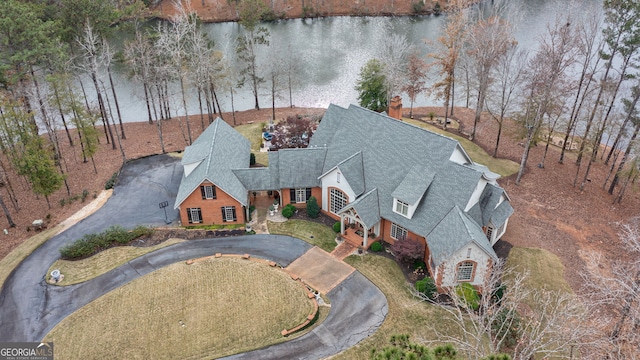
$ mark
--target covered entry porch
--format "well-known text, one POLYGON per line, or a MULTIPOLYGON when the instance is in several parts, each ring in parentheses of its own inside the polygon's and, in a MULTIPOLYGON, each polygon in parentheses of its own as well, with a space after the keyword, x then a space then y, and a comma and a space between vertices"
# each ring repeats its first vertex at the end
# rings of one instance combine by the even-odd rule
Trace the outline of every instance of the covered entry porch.
POLYGON ((340 223, 341 225, 340 234, 345 241, 359 248, 368 249, 371 244, 381 238, 380 231, 380 221, 378 220, 375 224, 369 225, 360 217, 354 208, 350 208, 340 212, 340 223))

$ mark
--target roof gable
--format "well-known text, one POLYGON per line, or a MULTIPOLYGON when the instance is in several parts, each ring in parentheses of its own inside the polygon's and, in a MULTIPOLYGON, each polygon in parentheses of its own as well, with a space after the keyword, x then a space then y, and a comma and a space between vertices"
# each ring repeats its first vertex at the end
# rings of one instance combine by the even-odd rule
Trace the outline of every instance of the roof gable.
POLYGON ((371 228, 381 220, 380 216, 377 189, 374 188, 340 210, 338 214, 346 212, 352 209, 354 209, 367 229, 371 228))
POLYGON ((250 142, 221 119, 217 118, 190 146, 186 147, 181 163, 184 165, 198 163, 190 172, 184 172, 178 191, 174 208, 178 208, 183 201, 205 180, 209 181, 243 205, 246 205, 246 189, 231 170, 242 168, 248 168, 250 153, 250 142))
POLYGON ((421 165, 414 165, 409 171, 401 182, 392 193, 393 197, 410 205, 415 205, 424 195, 434 178, 435 172, 421 165))
POLYGON ((449 258, 460 249, 473 242, 493 259, 497 261, 497 256, 483 232, 471 218, 456 206, 451 209, 447 214, 427 236, 427 240, 434 265, 438 266, 449 258))

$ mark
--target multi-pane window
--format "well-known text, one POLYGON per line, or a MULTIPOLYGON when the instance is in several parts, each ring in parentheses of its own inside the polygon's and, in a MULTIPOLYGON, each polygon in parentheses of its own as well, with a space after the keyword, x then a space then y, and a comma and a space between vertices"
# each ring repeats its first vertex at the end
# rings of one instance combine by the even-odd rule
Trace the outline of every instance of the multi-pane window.
POLYGON ((212 185, 204 185, 200 187, 201 191, 202 199, 214 199, 216 198, 216 194, 215 187, 212 185))
POLYGON ((306 189, 302 188, 303 189, 296 189, 295 192, 296 197, 295 198, 296 203, 306 203, 307 199, 306 194, 306 189))
POLYGON ((231 222, 236 221, 236 213, 235 206, 226 206, 221 208, 223 222, 231 222))
POLYGON ((489 241, 493 240, 492 239, 492 236, 494 229, 492 226, 487 226, 486 231, 486 236, 489 241))
POLYGON ((337 214, 342 208, 346 206, 348 202, 346 194, 340 190, 335 188, 330 188, 330 212, 337 214))
POLYGON ((399 200, 396 200, 396 204, 395 211, 396 212, 406 217, 407 216, 408 216, 409 205, 406 203, 399 200))
POLYGON ((475 263, 471 261, 466 261, 459 263, 457 271, 457 280, 460 281, 472 281, 475 263))
POLYGON ((391 238, 392 238, 396 240, 402 240, 406 239, 408 233, 407 229, 404 228, 392 222, 391 227, 391 234, 390 232, 391 238))
POLYGON ((202 215, 201 208, 187 208, 187 212, 188 220, 189 223, 201 223, 202 221, 202 215))

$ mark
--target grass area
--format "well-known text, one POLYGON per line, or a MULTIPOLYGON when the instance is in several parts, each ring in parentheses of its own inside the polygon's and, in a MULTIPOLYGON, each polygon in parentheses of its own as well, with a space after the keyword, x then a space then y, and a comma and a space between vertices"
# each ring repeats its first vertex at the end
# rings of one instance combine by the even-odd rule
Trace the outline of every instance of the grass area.
POLYGON ((293 219, 282 223, 278 223, 269 221, 268 224, 269 233, 287 235, 301 239, 330 253, 337 245, 335 241, 336 233, 330 228, 321 224, 304 220, 293 219))
POLYGON ((572 289, 564 278, 564 266, 561 261, 555 254, 540 248, 535 248, 513 247, 510 252, 507 261, 507 266, 519 270, 521 269, 529 273, 528 277, 525 283, 530 288, 546 289, 552 291, 559 291, 572 293, 572 289))
POLYGON ((165 359, 216 358, 250 350, 289 340, 279 333, 284 329, 293 327, 303 322, 313 309, 312 302, 307 298, 305 289, 286 274, 263 263, 234 258, 222 258, 197 262, 192 265, 177 263, 153 272, 111 292, 87 305, 60 322, 44 339, 56 343, 56 358, 112 358, 115 350, 120 358, 135 359, 161 358, 165 359))
POLYGON ((235 129, 236 130, 251 142, 251 151, 255 154, 256 158, 256 162, 263 165, 268 166, 268 153, 264 152, 260 152, 260 146, 262 142, 262 127, 261 123, 255 123, 253 124, 247 124, 236 126, 235 129))
POLYGON ((513 161, 506 159, 496 159, 491 156, 479 146, 465 138, 453 134, 443 130, 440 128, 424 122, 412 119, 404 118, 403 121, 430 131, 441 134, 459 141, 462 146, 472 159, 473 161, 486 166, 492 171, 504 177, 516 174, 519 168, 519 164, 513 161))
MULTIPOLYGON (((374 283, 386 296, 390 308, 386 319, 378 331, 373 335, 352 348, 336 356, 335 359, 369 359, 369 352, 371 348, 380 348, 383 344, 387 344, 389 337, 394 334, 406 333, 415 341, 423 343, 436 340, 435 328, 442 333, 454 336, 460 331, 455 325, 451 325, 447 312, 431 304, 419 301, 410 294, 407 283, 401 271, 394 261, 380 256, 367 255, 365 256, 351 256, 344 260, 354 267, 374 283)), ((560 291, 572 291, 562 276, 564 268, 558 257, 542 249, 523 248, 513 247, 509 256, 508 265, 530 272, 528 286, 560 291)))
POLYGON ((71 285, 87 281, 118 267, 138 257, 156 250, 184 241, 180 239, 170 239, 158 245, 147 247, 121 246, 110 248, 86 259, 72 261, 68 260, 58 260, 54 262, 47 272, 47 278, 53 269, 58 269, 64 275, 64 279, 55 285, 64 286, 71 285))
POLYGON ((431 304, 419 301, 410 294, 407 283, 402 272, 393 260, 381 256, 371 255, 351 256, 345 259, 347 263, 354 267, 374 283, 386 296, 389 307, 388 315, 380 328, 374 334, 357 345, 336 356, 335 359, 369 359, 369 352, 371 348, 380 348, 388 343, 389 337, 394 334, 409 334, 412 341, 421 342, 435 340, 436 336, 435 329, 448 334, 456 334, 457 327, 449 325, 448 314, 443 310, 431 304))
POLYGON ((14 269, 27 257, 35 250, 64 227, 61 224, 33 236, 25 241, 8 254, 7 256, 0 260, 0 289, 6 280, 14 269))

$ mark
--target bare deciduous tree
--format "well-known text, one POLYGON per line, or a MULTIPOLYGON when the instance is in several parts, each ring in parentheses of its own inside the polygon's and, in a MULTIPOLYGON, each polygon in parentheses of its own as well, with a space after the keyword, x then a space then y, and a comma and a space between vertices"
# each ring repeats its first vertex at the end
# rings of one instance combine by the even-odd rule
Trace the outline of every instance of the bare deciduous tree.
MULTIPOLYGON (((456 288, 447 289, 447 294, 451 300, 451 305, 436 304, 446 312, 458 331, 456 336, 437 332, 437 342, 452 343, 470 359, 478 359, 497 353, 510 353, 514 360, 526 360, 539 357, 567 358, 573 347, 580 346, 590 330, 586 325, 587 315, 586 309, 574 295, 569 293, 542 289, 532 289, 526 286, 527 274, 505 267, 503 262, 499 261, 495 264, 491 273, 486 276, 482 284, 483 294, 475 305, 471 306, 464 293, 456 288)), ((413 294, 427 301, 426 295, 413 290, 413 294)))
POLYGON ((509 21, 505 19, 504 15, 507 10, 506 1, 499 0, 494 2, 490 8, 491 13, 473 23, 466 33, 466 51, 470 58, 470 65, 473 69, 477 87, 477 101, 473 129, 471 135, 472 140, 475 136, 476 130, 482 112, 485 108, 485 101, 489 86, 492 81, 492 69, 499 65, 499 60, 506 55, 509 50, 517 44, 513 35, 513 30, 509 21))
MULTIPOLYGON (((627 259, 619 259, 612 261, 610 271, 598 269, 590 273, 585 282, 588 292, 595 301, 590 304, 595 324, 604 324, 598 328, 603 331, 602 336, 604 343, 593 350, 601 353, 601 358, 612 359, 637 359, 640 343, 640 272, 640 229, 637 217, 629 223, 622 225, 620 239, 628 255, 627 259)), ((603 263, 601 255, 592 255, 590 262, 597 264, 603 263)))

